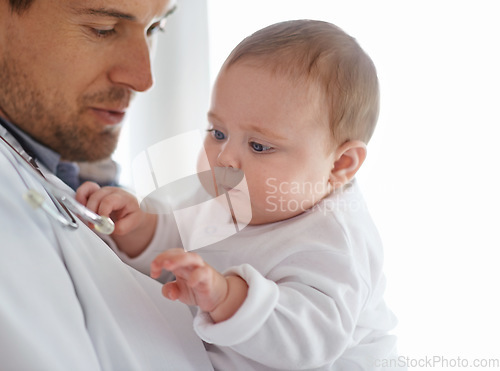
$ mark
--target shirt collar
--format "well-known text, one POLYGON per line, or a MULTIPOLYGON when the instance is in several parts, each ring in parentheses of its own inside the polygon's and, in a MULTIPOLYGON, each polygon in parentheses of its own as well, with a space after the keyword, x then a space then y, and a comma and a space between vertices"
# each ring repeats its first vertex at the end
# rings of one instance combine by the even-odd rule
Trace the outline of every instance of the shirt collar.
POLYGON ((32 157, 43 164, 48 170, 55 174, 57 166, 60 161, 60 155, 54 151, 49 148, 38 142, 29 135, 20 129, 15 125, 11 123, 0 117, 0 123, 12 134, 27 153, 32 157))

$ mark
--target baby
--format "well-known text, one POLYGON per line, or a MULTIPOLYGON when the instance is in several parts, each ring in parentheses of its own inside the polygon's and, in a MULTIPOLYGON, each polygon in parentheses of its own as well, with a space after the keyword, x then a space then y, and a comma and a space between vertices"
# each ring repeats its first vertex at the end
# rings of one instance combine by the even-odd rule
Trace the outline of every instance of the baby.
POLYGON ((164 269, 174 273, 175 278, 163 286, 163 296, 198 308, 194 321, 196 333, 204 340, 215 369, 290 370, 299 369, 374 370, 378 360, 395 357, 395 338, 387 333, 395 326, 395 319, 383 300, 385 282, 382 270, 383 251, 381 242, 355 181, 355 175, 364 162, 367 151, 366 146, 375 128, 379 107, 378 77, 372 61, 355 40, 333 24, 320 21, 296 20, 271 25, 244 39, 231 53, 222 67, 214 86, 208 118, 209 126, 203 146, 211 169, 223 168, 242 171, 247 185, 251 212, 247 226, 232 236, 192 252, 183 249, 174 223, 168 218, 143 212, 135 197, 118 188, 106 187, 100 189, 96 184, 86 183, 77 190, 77 199, 98 213, 112 217, 116 224, 114 239, 120 249, 130 257, 146 257, 160 244, 166 250, 152 260, 150 274, 156 279, 164 269))

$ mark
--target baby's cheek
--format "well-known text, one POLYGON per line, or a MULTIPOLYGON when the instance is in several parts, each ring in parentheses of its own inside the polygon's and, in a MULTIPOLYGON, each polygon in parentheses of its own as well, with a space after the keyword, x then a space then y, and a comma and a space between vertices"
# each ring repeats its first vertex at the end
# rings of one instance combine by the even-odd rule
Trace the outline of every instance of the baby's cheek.
POLYGON ((215 187, 213 176, 211 169, 211 166, 208 154, 203 147, 198 155, 196 166, 197 175, 200 182, 204 189, 211 195, 215 197, 216 196, 215 187))
POLYGON ((319 201, 319 197, 311 187, 304 186, 295 182, 281 182, 280 184, 276 183, 266 189, 266 196, 265 198, 267 210, 280 215, 284 218, 292 217, 301 213, 312 207, 316 203, 319 201))

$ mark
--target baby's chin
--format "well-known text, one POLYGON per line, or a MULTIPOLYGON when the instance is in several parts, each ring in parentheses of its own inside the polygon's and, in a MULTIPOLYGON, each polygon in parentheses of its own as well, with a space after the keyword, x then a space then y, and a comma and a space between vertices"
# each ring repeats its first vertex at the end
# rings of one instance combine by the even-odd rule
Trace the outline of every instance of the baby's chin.
POLYGON ((277 210, 273 211, 267 210, 261 211, 253 209, 252 211, 252 215, 249 225, 260 225, 278 222, 287 220, 303 214, 307 210, 277 210))
POLYGON ((211 198, 216 200, 217 204, 221 206, 223 210, 227 210, 228 216, 242 228, 250 223, 252 216, 252 210, 247 183, 242 171, 237 169, 217 167, 211 170, 199 172, 197 175, 202 187, 211 198))

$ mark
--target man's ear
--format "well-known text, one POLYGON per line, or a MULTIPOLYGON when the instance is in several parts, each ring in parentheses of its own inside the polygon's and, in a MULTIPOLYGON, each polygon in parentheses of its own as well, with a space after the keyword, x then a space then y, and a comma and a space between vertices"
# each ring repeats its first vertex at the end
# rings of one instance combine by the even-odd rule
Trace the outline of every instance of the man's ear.
POLYGON ((335 152, 334 165, 331 171, 330 180, 334 189, 339 188, 349 182, 355 175, 365 160, 367 153, 366 143, 356 140, 346 142, 337 148, 335 152))

